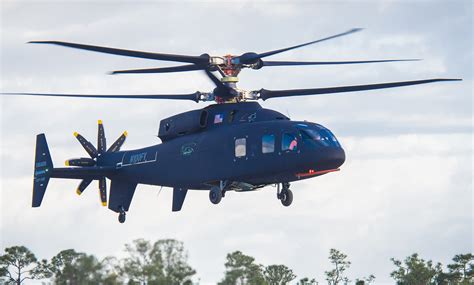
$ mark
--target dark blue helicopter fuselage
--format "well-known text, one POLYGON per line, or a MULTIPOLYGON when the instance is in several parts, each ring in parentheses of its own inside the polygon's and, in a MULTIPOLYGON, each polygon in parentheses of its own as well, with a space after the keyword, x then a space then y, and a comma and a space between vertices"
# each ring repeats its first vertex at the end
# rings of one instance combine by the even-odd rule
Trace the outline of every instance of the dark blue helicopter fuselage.
MULTIPOLYGON (((292 121, 282 114, 272 110, 262 108, 257 102, 211 105, 199 111, 205 110, 206 117, 200 128, 196 128, 189 134, 185 130, 171 138, 162 135, 163 143, 153 146, 135 150, 105 153, 98 160, 98 166, 115 166, 116 170, 110 179, 116 176, 138 183, 189 189, 208 189, 222 181, 233 182, 241 182, 256 188, 270 184, 295 181, 317 176, 335 170, 344 163, 345 153, 332 133, 321 125, 307 122, 292 121)), ((160 135, 163 134, 161 128, 169 128, 173 120, 169 120, 171 123, 160 127, 160 135)))

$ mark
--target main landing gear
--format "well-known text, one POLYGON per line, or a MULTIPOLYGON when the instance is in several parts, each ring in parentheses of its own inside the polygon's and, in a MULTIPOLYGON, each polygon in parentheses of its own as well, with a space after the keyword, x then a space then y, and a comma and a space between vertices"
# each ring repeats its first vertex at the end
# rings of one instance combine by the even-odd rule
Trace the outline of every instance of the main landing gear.
POLYGON ((291 190, 289 189, 290 185, 290 183, 286 182, 281 184, 282 188, 280 192, 280 184, 277 184, 277 197, 281 202, 283 206, 287 207, 291 205, 293 200, 293 194, 291 190))
POLYGON ((119 213, 118 220, 120 223, 124 223, 126 219, 126 213, 123 207, 120 207, 120 211, 119 213))
POLYGON ((225 188, 226 184, 224 181, 220 181, 220 186, 214 186, 210 189, 209 196, 211 203, 215 204, 219 204, 223 197, 225 197, 225 188))

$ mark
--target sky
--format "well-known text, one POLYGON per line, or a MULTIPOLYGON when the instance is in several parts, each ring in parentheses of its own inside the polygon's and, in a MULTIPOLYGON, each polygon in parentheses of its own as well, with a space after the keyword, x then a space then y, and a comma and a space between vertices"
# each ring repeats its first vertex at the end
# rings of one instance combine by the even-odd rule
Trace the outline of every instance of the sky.
POLYGON ((241 71, 239 87, 247 90, 309 88, 435 78, 463 78, 461 82, 440 83, 384 90, 309 97, 271 99, 260 104, 264 107, 277 110, 296 120, 306 120, 322 124, 333 131, 346 151, 346 161, 339 172, 291 184, 295 199, 292 206, 285 209, 276 198, 273 186, 253 193, 228 193, 219 205, 210 205, 207 192, 190 191, 180 213, 171 213, 171 189, 140 185, 137 189, 125 224, 118 224, 116 214, 100 205, 97 186, 93 184, 79 197, 74 193, 79 181, 51 179, 41 208, 30 208, 35 135, 45 132, 55 166, 62 166, 65 159, 87 155, 72 134, 77 131, 92 141, 96 140, 97 120, 102 118, 109 143, 127 129, 129 135, 123 149, 132 149, 161 143, 156 136, 160 120, 180 112, 201 108, 209 104, 192 102, 15 97, 0 96, 1 115, 0 152, 1 190, 0 246, 26 245, 40 258, 50 258, 61 250, 70 248, 104 257, 108 255, 123 256, 124 245, 139 237, 151 240, 173 238, 183 241, 189 253, 189 262, 198 272, 193 280, 212 285, 223 278, 226 254, 239 249, 263 264, 286 264, 299 277, 313 277, 324 284, 324 271, 331 269, 327 257, 332 247, 347 254, 352 264, 347 274, 351 280, 374 274, 377 284, 394 284, 389 274, 395 268, 389 258, 402 259, 416 251, 424 258, 447 264, 455 254, 473 252, 473 201, 472 190, 473 156, 473 62, 473 1, 313 1, 207 2, 189 1, 179 4, 155 1, 50 1, 1 1, 1 92, 49 92, 111 94, 187 93, 212 90, 213 85, 202 72, 146 75, 107 75, 112 70, 167 66, 171 63, 107 55, 53 46, 24 44, 31 40, 58 40, 156 52, 196 55, 207 53, 213 55, 240 54, 247 51, 262 52, 313 40, 360 27, 362 32, 273 56, 271 60, 359 60, 397 58, 419 58, 423 61, 342 66, 274 67, 241 71))

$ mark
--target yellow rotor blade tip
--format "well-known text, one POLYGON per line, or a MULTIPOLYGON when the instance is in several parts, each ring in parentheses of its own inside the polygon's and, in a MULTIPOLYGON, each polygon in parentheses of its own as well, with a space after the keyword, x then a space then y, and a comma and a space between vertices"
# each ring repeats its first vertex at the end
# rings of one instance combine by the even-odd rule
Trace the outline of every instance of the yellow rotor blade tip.
POLYGON ((98 124, 102 124, 102 120, 98 120, 98 124))
POLYGON ((126 131, 125 130, 123 134, 126 138, 128 136, 128 132, 126 131))
POLYGON ((76 193, 77 195, 81 195, 82 192, 78 189, 77 188, 76 193))
POLYGON ((69 166, 69 160, 66 160, 65 163, 66 166, 69 166))
POLYGON ((79 134, 77 132, 74 132, 73 134, 76 138, 79 134))
POLYGON ((102 202, 102 206, 107 206, 107 202, 102 202))

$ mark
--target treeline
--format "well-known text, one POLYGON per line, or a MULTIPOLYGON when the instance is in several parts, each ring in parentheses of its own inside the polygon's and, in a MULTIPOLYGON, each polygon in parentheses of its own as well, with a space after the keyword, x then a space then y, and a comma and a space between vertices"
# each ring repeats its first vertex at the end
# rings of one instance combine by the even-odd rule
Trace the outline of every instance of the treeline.
MULTIPOLYGON (((0 257, 0 283, 5 284, 25 284, 25 281, 33 279, 43 280, 47 283, 71 285, 110 284, 184 285, 199 284, 193 279, 197 272, 188 263, 188 255, 182 242, 172 239, 159 240, 153 243, 144 239, 139 239, 125 245, 125 257, 119 259, 115 257, 107 257, 101 260, 95 256, 69 249, 61 251, 49 260, 44 259, 40 260, 27 248, 23 246, 16 246, 5 248, 3 253, 0 257)), ((324 280, 318 282, 315 278, 298 278, 290 268, 285 265, 271 265, 265 266, 256 262, 255 258, 238 251, 227 254, 225 262, 225 270, 223 278, 216 284, 223 285, 276 285, 293 283, 299 285, 307 285, 326 284, 332 285, 353 284, 359 285, 368 284, 375 284, 375 275, 370 275, 353 280, 349 279, 346 272, 351 264, 347 255, 335 249, 331 249, 329 253, 329 260, 332 266, 325 274, 324 280)), ((451 263, 444 269, 441 263, 434 264, 431 260, 425 261, 416 254, 406 257, 403 261, 391 258, 395 268, 390 275, 396 284, 403 285, 435 285, 474 284, 474 257, 472 253, 455 255, 451 263)))

